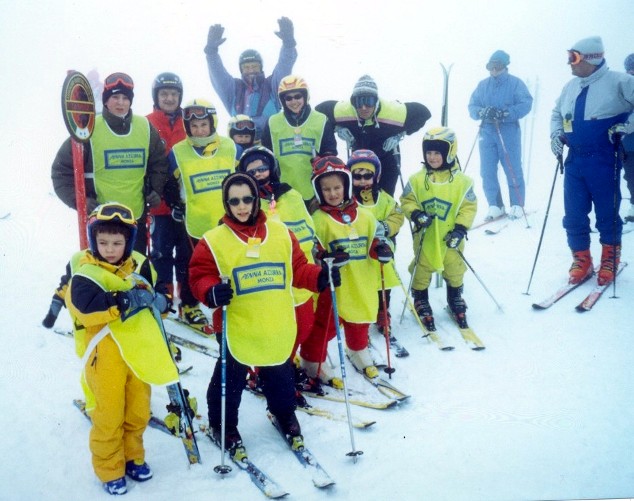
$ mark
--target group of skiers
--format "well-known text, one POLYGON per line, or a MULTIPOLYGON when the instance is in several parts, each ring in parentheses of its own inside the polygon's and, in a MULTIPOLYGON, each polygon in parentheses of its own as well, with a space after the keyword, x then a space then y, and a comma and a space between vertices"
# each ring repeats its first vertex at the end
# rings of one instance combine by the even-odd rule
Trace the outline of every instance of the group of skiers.
MULTIPOLYGON (((265 79, 261 55, 252 48, 239 55, 240 78, 230 77, 218 53, 225 29, 219 24, 211 25, 205 50, 212 85, 231 116, 226 135, 221 135, 215 106, 200 97, 183 104, 183 84, 175 73, 159 73, 152 85, 154 111, 144 118, 131 112, 135 82, 125 73, 110 74, 103 82, 103 110, 84 149, 89 248, 74 255, 53 300, 58 312, 64 300, 74 321, 78 353, 85 363, 82 382, 93 424, 89 441, 95 472, 109 494, 125 494, 127 476, 139 482, 153 477, 145 458, 142 435, 150 416, 150 384, 167 384, 177 379, 167 346, 159 346, 155 312, 166 315, 178 297, 182 320, 206 333, 214 332, 226 352, 214 369, 206 396, 211 439, 233 454, 243 446, 238 427, 238 410, 248 375, 260 389, 292 448, 303 444, 295 409, 302 391, 319 391, 321 383, 341 388, 341 380, 326 361, 327 345, 342 324, 350 363, 369 379, 380 376, 368 347, 370 324, 389 336, 389 289, 401 283, 394 262, 395 239, 407 217, 413 237, 412 294, 415 309, 426 329, 435 329, 428 293, 432 273, 440 273, 447 283, 447 305, 459 325, 467 326, 463 287, 465 238, 478 209, 472 180, 460 170, 456 133, 446 127, 429 128, 422 139, 423 168, 409 179, 398 201, 393 197, 400 173, 400 139, 421 129, 432 115, 423 104, 380 100, 376 82, 366 74, 357 81, 348 100, 323 102, 312 109, 307 80, 291 73, 297 54, 292 21, 281 17, 276 35, 282 40, 280 58, 272 74, 265 79), (347 144, 347 162, 338 157, 336 135, 347 144), (200 304, 212 310, 211 328, 200 304)), ((612 281, 620 252, 620 219, 611 208, 621 195, 613 181, 614 145, 629 130, 624 123, 634 107, 634 77, 607 71, 599 37, 580 41, 570 52, 574 79, 565 89, 553 113, 552 150, 559 157, 567 144, 564 223, 575 258, 570 274, 571 282, 592 271, 587 216, 594 202, 604 251, 598 281, 612 281)), ((486 65, 492 76, 480 83, 472 96, 468 113, 478 120, 484 189, 489 206, 488 219, 504 215, 496 165, 500 160, 509 179, 510 218, 524 213, 525 191, 520 161, 519 119, 530 110, 532 99, 522 81, 508 74, 509 54, 497 50, 486 65)), ((61 147, 51 168, 55 192, 69 207, 77 208, 70 138, 61 147)))

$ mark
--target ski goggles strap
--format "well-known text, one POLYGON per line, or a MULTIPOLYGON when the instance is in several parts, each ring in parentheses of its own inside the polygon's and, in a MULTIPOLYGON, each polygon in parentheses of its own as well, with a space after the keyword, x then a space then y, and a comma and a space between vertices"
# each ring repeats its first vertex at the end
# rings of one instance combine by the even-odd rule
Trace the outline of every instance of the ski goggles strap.
POLYGON ((216 112, 214 108, 210 108, 203 106, 196 105, 194 106, 187 106, 183 111, 183 118, 186 122, 194 118, 199 119, 203 119, 207 118, 216 112))
POLYGON ((134 89, 134 83, 131 77, 126 74, 121 72, 117 72, 110 75, 105 79, 104 84, 104 90, 107 91, 116 87, 120 85, 129 89, 134 89))
POLYGON ((103 204, 97 207, 95 216, 97 220, 106 221, 118 220, 125 224, 135 224, 136 221, 132 212, 129 208, 121 204, 110 203, 108 204, 103 204))

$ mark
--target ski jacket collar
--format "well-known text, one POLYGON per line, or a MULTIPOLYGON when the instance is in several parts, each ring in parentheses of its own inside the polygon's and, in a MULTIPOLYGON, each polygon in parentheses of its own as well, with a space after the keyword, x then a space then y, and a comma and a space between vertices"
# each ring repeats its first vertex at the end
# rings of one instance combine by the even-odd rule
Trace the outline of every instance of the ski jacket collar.
POLYGON ((241 223, 226 214, 222 218, 221 223, 227 226, 242 240, 246 242, 252 237, 259 238, 263 240, 266 236, 266 228, 265 224, 267 220, 266 214, 262 211, 259 211, 256 221, 254 223, 250 224, 241 223))
POLYGON ((579 80, 579 84, 581 88, 585 88, 598 80, 607 73, 609 69, 605 63, 605 59, 598 68, 592 74, 587 77, 577 77, 579 80))
POLYGON ((335 207, 325 204, 319 205, 320 209, 327 213, 334 219, 339 222, 344 222, 343 219, 344 214, 349 216, 353 220, 356 216, 358 203, 354 197, 350 201, 346 202, 339 206, 335 207))
POLYGON ((107 124, 114 133, 119 135, 123 135, 129 133, 133 114, 132 108, 125 117, 119 117, 111 113, 108 109, 104 107, 102 113, 102 115, 107 124))

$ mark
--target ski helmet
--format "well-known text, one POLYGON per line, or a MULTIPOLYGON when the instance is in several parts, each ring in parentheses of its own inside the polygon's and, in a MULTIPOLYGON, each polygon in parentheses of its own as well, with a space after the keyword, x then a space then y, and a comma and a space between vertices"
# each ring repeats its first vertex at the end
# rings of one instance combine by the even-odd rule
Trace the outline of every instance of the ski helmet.
POLYGON ((126 259, 131 255, 133 248, 137 232, 137 224, 132 211, 125 205, 115 202, 110 202, 99 205, 89 216, 87 224, 87 233, 90 250, 94 256, 101 258, 98 252, 97 239, 97 232, 100 231, 110 233, 122 233, 126 239, 126 244, 122 260, 126 259))
MULTIPOLYGON (((437 127, 429 130, 424 134, 422 145, 423 155, 425 156, 428 151, 436 151, 440 152, 443 158, 443 164, 441 168, 446 169, 454 166, 457 156, 457 140, 454 131, 447 127, 437 127)), ((424 162, 428 166, 424 157, 424 162)))
POLYGON ((208 118, 210 120, 211 132, 213 135, 217 129, 218 120, 216 110, 212 103, 203 99, 195 99, 188 102, 182 112, 184 123, 187 135, 191 136, 190 122, 193 118, 200 119, 208 118))
POLYGON ((304 96, 306 105, 309 100, 309 89, 306 81, 302 77, 294 75, 288 75, 281 80, 278 89, 278 94, 280 102, 284 104, 283 94, 293 91, 297 91, 301 92, 304 96))
POLYGON ((176 74, 169 72, 163 72, 155 77, 152 86, 152 94, 154 106, 158 109, 158 92, 160 89, 169 88, 177 90, 179 93, 179 97, 178 106, 181 106, 183 94, 183 87, 181 79, 176 74))
POLYGON ((241 156, 236 170, 240 172, 247 172, 246 168, 248 164, 258 159, 268 166, 270 170, 269 180, 272 182, 279 182, 280 178, 280 173, 279 164, 273 152, 264 146, 258 145, 249 148, 244 151, 241 156))
POLYGON ((353 151, 346 165, 348 169, 352 172, 355 165, 358 168, 365 168, 374 172, 374 186, 377 186, 381 176, 381 164, 379 158, 373 151, 365 149, 358 149, 360 150, 353 151))
POLYGON ((350 172, 343 161, 337 157, 332 155, 327 156, 317 157, 311 160, 313 171, 311 180, 317 200, 320 205, 324 203, 324 199, 319 182, 320 178, 335 174, 339 175, 343 182, 344 186, 344 203, 352 199, 352 181, 350 172))
POLYGON ((254 121, 248 115, 238 114, 230 118, 228 124, 228 136, 232 139, 235 134, 249 134, 251 137, 251 145, 255 138, 256 127, 254 121))
POLYGON ((263 71, 263 62, 262 58, 260 54, 257 50, 251 49, 247 49, 240 54, 239 59, 239 69, 242 74, 242 65, 246 63, 259 63, 261 67, 261 71, 263 71))

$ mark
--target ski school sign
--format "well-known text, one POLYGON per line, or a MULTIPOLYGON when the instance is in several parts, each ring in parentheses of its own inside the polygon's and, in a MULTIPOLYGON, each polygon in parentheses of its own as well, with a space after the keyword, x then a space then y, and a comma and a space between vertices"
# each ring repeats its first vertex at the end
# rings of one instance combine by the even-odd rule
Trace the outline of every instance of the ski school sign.
POLYGON ((78 141, 85 142, 89 140, 94 129, 95 121, 95 106, 93 93, 89 83, 85 76, 81 73, 76 71, 69 71, 63 84, 62 97, 62 109, 65 125, 71 136, 78 141))

